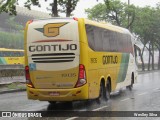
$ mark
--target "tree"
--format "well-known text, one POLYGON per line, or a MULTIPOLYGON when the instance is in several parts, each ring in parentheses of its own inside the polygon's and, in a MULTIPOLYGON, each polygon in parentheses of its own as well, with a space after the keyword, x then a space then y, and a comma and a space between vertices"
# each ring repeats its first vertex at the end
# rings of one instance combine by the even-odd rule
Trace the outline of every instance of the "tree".
POLYGON ((5 23, 7 23, 5 24, 9 26, 9 30, 10 31, 6 32, 1 31, 0 34, 0 39, 1 37, 0 41, 1 45, 0 43, 0 47, 9 48, 18 48, 22 49, 23 47, 24 42, 23 29, 24 27, 16 22, 15 20, 15 16, 10 16, 8 19, 7 18, 5 23))
POLYGON ((24 43, 23 44, 24 40, 23 34, 19 33, 10 33, 1 31, 0 34, 0 39, 1 37, 0 41, 1 45, 0 43, 0 47, 5 48, 12 48, 19 49, 23 49, 24 43))
POLYGON ((87 9, 86 12, 88 14, 88 18, 94 20, 98 21, 102 21, 109 22, 116 25, 130 29, 131 32, 134 33, 137 39, 141 40, 144 45, 143 51, 139 53, 141 54, 140 55, 142 63, 142 70, 145 70, 145 66, 143 60, 143 56, 144 48, 147 48, 149 52, 148 66, 148 70, 150 70, 150 64, 152 64, 152 68, 152 69, 156 69, 154 67, 154 51, 156 47, 159 51, 159 61, 158 65, 160 70, 160 25, 159 21, 160 17, 160 3, 159 6, 158 4, 156 9, 148 6, 141 8, 143 7, 136 7, 133 5, 128 5, 119 1, 120 0, 104 0, 105 2, 105 4, 99 3, 101 4, 98 4, 92 8, 91 9, 87 9))
MULTIPOLYGON (((136 19, 133 25, 133 32, 136 33, 136 34, 141 41, 143 42, 144 46, 142 53, 143 56, 143 52, 145 48, 147 48, 149 53, 148 64, 148 70, 150 70, 150 65, 152 60, 152 69, 154 69, 154 52, 156 36, 154 35, 158 32, 156 31, 155 30, 155 29, 157 25, 156 20, 159 13, 155 12, 158 11, 154 8, 152 8, 148 6, 141 8, 137 8, 137 12, 136 16, 135 20, 136 19)), ((144 68, 143 69, 144 71, 144 68)))
POLYGON ((8 19, 7 18, 5 23, 8 24, 9 28, 10 26, 10 32, 14 31, 15 33, 18 32, 23 32, 23 29, 24 27, 16 22, 15 20, 15 16, 10 16, 8 19))
POLYGON ((72 11, 74 11, 78 1, 80 0, 59 0, 59 4, 62 8, 61 12, 63 13, 64 11, 66 13, 66 17, 72 16, 71 15, 72 11))
MULTIPOLYGON (((58 17, 59 16, 59 12, 63 12, 63 13, 65 12, 67 17, 71 16, 71 13, 74 11, 77 4, 79 0, 53 0, 50 4, 51 9, 49 9, 49 7, 46 9, 51 11, 51 15, 55 17, 58 17)), ((18 5, 18 0, 2 0, 0 3, 0 13, 3 12, 9 13, 11 15, 16 15, 17 13, 16 9, 16 5, 18 5)), ((40 2, 40 0, 27 0, 25 1, 24 2, 24 7, 29 8, 27 9, 31 10, 31 6, 33 6, 31 5, 41 7, 42 6, 40 2)), ((46 0, 44 1, 48 2, 50 1, 46 0)))
POLYGON ((153 27, 154 35, 154 39, 155 37, 154 42, 155 40, 154 44, 156 48, 157 48, 159 52, 158 63, 158 69, 160 69, 160 22, 159 24, 160 16, 160 2, 159 5, 158 3, 155 11, 154 14, 155 18, 154 16, 154 29, 153 27))
POLYGON ((98 21, 102 21, 109 22, 116 25, 127 28, 130 28, 133 23, 135 16, 135 8, 137 8, 133 5, 129 5, 129 6, 125 3, 121 2, 118 0, 104 0, 105 2, 105 4, 100 3, 96 5, 92 8, 91 9, 87 9, 85 10, 88 15, 88 18, 91 19, 98 21), (128 21, 128 16, 129 18, 129 24, 128 21))
POLYGON ((4 1, 6 0, 1 0, 0 3, 0 13, 3 12, 9 13, 11 15, 16 15, 17 14, 16 9, 15 3, 18 1, 14 0, 10 0, 4 1))
POLYGON ((94 20, 100 22, 98 21, 103 21, 107 22, 108 20, 106 14, 106 10, 107 8, 105 4, 100 3, 94 6, 94 7, 90 9, 86 9, 85 11, 87 14, 89 19, 94 20))

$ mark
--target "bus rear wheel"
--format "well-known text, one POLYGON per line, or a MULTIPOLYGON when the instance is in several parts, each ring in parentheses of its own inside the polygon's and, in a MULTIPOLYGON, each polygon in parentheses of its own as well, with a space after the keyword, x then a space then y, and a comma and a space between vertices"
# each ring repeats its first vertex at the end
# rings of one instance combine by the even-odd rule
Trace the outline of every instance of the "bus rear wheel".
POLYGON ((55 105, 57 103, 54 101, 48 101, 51 105, 55 105))
POLYGON ((103 83, 101 81, 100 85, 99 96, 96 100, 98 104, 99 103, 103 100, 104 94, 105 89, 103 83))
POLYGON ((131 92, 132 91, 134 82, 134 76, 132 75, 131 79, 131 83, 128 87, 127 85, 127 90, 128 88, 131 92))
POLYGON ((110 84, 108 80, 107 82, 104 93, 104 98, 107 102, 110 98, 110 84))

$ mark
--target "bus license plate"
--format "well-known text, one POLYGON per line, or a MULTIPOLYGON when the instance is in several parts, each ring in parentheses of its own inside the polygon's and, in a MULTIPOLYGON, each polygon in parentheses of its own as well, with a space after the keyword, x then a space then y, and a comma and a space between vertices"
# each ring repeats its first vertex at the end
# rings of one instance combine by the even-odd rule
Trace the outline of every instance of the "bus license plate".
POLYGON ((58 92, 50 92, 49 95, 52 96, 59 96, 61 94, 58 92))

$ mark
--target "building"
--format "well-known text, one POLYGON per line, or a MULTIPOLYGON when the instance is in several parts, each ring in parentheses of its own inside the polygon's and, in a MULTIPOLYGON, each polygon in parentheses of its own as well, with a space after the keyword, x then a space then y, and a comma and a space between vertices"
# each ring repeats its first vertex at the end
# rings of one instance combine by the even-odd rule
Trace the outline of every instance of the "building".
MULTIPOLYGON (((17 6, 16 8, 17 12, 17 16, 12 16, 15 17, 15 22, 19 24, 20 25, 25 26, 25 25, 28 20, 42 18, 48 18, 52 17, 48 14, 50 13, 46 13, 38 11, 33 10, 29 10, 26 8, 21 7, 17 6)), ((9 17, 12 17, 6 13, 2 13, 1 15, 0 13, 0 30, 3 31, 10 32, 11 28, 6 22, 7 19, 9 19, 9 17)))

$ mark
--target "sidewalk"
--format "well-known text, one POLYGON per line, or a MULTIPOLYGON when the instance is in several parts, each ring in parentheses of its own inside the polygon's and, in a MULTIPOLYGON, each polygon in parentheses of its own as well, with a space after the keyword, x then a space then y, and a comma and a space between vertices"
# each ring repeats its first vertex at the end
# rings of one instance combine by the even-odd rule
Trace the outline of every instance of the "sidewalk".
POLYGON ((25 77, 23 76, 16 76, 12 77, 1 77, 0 80, 0 94, 9 93, 15 92, 24 91, 26 90, 25 77))

